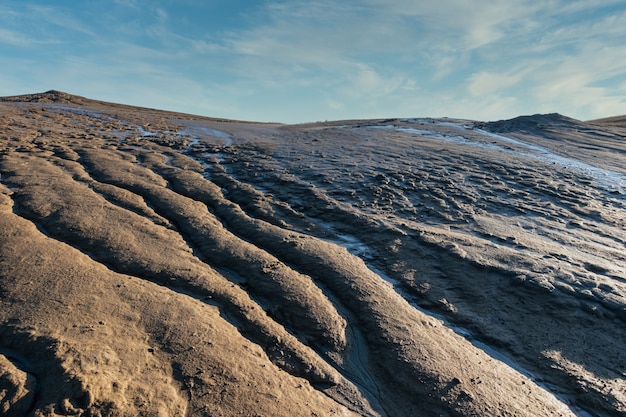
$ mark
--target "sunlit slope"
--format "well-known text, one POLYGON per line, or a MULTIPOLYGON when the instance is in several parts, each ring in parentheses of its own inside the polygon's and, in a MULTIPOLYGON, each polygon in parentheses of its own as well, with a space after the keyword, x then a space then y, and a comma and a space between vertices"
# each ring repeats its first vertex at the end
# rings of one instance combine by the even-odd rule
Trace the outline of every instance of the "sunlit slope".
POLYGON ((426 119, 343 122, 292 126, 224 121, 93 101, 59 92, 49 92, 0 102, 0 368, 1 404, 6 415, 389 415, 508 415, 549 416, 588 412, 603 416, 626 412, 625 383, 625 208, 622 132, 551 115, 506 125, 426 119), (581 142, 589 145, 578 156, 581 142))

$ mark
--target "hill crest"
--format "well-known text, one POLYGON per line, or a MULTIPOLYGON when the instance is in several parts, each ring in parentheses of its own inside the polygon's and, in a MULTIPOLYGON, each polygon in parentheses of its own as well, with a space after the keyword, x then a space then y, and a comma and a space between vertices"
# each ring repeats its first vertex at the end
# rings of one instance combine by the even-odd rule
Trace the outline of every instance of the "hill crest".
POLYGON ((9 96, 0 97, 0 101, 5 102, 25 102, 48 103, 73 104, 78 104, 80 105, 92 100, 79 96, 56 90, 49 90, 42 93, 37 93, 9 96))

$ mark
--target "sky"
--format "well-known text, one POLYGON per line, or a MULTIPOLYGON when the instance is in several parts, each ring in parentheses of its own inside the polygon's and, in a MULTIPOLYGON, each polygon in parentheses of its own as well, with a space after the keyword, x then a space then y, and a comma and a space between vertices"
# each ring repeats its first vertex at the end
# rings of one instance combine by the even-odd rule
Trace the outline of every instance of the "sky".
POLYGON ((170 0, 57 0, 53 1, 3 0, 0 4, 0 96, 27 94, 55 89, 94 99, 209 116, 245 120, 289 123, 383 117, 448 117, 487 121, 506 119, 521 115, 556 112, 582 120, 626 114, 626 0, 170 0))

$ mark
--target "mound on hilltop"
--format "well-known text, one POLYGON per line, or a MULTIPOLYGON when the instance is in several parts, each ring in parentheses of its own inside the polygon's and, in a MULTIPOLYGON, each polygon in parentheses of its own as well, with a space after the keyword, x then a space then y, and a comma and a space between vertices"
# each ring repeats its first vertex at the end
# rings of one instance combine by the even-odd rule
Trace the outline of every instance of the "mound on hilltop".
POLYGON ((510 119, 491 122, 481 123, 481 125, 489 131, 501 133, 514 131, 519 132, 527 132, 534 131, 548 127, 555 128, 569 128, 582 122, 575 119, 564 116, 558 113, 551 113, 549 114, 539 114, 520 116, 510 119))
POLYGON ((0 97, 0 101, 5 102, 21 102, 44 103, 74 104, 83 104, 89 100, 83 97, 70 94, 56 90, 50 90, 42 93, 38 93, 22 95, 0 97))

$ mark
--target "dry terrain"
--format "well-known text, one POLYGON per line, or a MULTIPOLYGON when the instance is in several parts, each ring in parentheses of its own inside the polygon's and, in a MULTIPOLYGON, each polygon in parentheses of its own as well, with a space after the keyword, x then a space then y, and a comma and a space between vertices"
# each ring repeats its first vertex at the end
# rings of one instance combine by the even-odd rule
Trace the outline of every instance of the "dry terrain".
POLYGON ((626 117, 583 122, 556 114, 527 116, 491 123, 449 119, 365 120, 288 125, 228 121, 101 102, 54 91, 0 99, 0 415, 8 416, 619 416, 626 412, 626 117))

